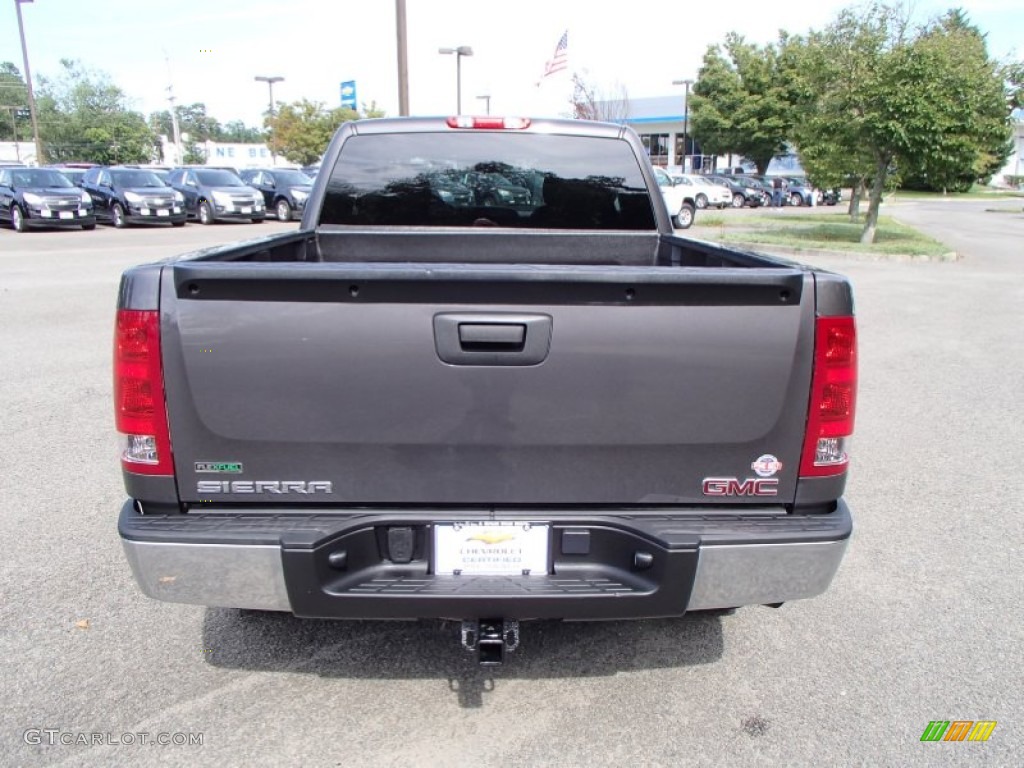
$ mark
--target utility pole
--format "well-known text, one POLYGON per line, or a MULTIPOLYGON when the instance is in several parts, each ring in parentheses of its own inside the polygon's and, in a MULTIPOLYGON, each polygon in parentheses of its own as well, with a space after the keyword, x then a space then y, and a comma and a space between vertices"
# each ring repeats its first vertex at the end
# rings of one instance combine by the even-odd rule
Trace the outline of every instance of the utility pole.
POLYGON ((18 21, 19 31, 24 63, 29 105, 36 153, 36 165, 42 165, 45 161, 38 126, 38 121, 28 55, 21 10, 21 4, 25 2, 33 2, 33 0, 15 0, 18 21))
POLYGON ((407 27, 406 4, 405 0, 396 0, 396 21, 398 68, 399 107, 399 116, 409 116, 408 62, 407 41, 407 27))
POLYGON ((167 68, 169 85, 166 88, 168 95, 168 100, 171 107, 170 112, 172 125, 173 139, 175 144, 176 160, 176 165, 184 165, 184 149, 182 143, 178 118, 176 110, 175 97, 173 94, 173 79, 169 61, 169 57, 165 50, 165 61, 167 68))
POLYGON ((170 112, 171 116, 173 137, 175 145, 176 165, 184 165, 184 153, 181 138, 179 123, 176 111, 175 97, 173 94, 173 85, 169 85, 166 89, 168 92, 168 100, 171 107, 170 112))
POLYGON ((684 174, 687 172, 686 167, 688 128, 688 103, 690 88, 694 81, 691 79, 685 79, 681 80, 674 80, 672 85, 685 85, 683 124, 683 143, 682 166, 682 171, 684 174))

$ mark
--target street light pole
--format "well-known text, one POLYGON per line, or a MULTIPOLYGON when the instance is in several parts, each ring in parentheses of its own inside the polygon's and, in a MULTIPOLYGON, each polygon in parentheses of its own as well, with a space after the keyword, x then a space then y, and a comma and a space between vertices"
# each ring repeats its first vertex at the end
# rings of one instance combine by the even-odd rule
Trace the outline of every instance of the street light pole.
POLYGON ((480 95, 475 98, 481 100, 485 100, 486 108, 486 115, 491 115, 490 108, 490 103, 491 97, 488 93, 488 95, 480 95))
POLYGON ((33 2, 33 0, 15 0, 18 21, 19 31, 24 63, 29 105, 36 153, 36 165, 42 165, 45 161, 43 156, 42 145, 39 133, 37 115, 25 36, 20 5, 25 2, 33 2))
POLYGON ((688 103, 690 88, 694 81, 691 79, 685 79, 681 80, 674 80, 672 85, 685 85, 684 104, 683 129, 683 144, 682 165, 682 172, 686 174, 686 160, 688 132, 688 103))
POLYGON ((455 54, 457 63, 457 114, 462 115, 461 104, 461 58, 464 56, 473 56, 473 49, 469 46, 460 46, 456 48, 438 48, 439 54, 455 54))
POLYGON ((399 108, 399 116, 409 116, 408 60, 407 47, 407 23, 406 0, 396 0, 396 23, 398 66, 399 108))
POLYGON ((268 83, 269 93, 269 114, 271 118, 274 116, 273 85, 274 83, 283 81, 286 78, 279 76, 255 76, 254 80, 268 83))
MULTIPOLYGON (((254 80, 268 83, 269 95, 269 118, 273 121, 274 113, 273 86, 274 82, 280 82, 285 79, 280 76, 255 76, 254 80)), ((276 158, 272 142, 270 148, 272 165, 276 167, 276 158)))

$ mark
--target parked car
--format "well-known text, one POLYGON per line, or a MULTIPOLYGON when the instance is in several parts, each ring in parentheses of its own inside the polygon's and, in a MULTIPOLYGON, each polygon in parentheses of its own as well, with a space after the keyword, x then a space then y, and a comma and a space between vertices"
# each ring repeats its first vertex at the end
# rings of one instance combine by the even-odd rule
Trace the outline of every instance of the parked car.
POLYGON ((655 180, 661 192, 666 205, 672 218, 672 222, 675 228, 686 229, 691 226, 694 220, 696 205, 693 195, 693 185, 676 184, 670 175, 662 167, 654 166, 653 171, 655 180))
POLYGON ((529 189, 514 183, 499 173, 493 172, 467 171, 449 171, 448 175, 449 179, 471 190, 474 196, 474 204, 482 206, 522 207, 531 205, 532 196, 529 189))
POLYGON ((157 176, 166 183, 167 178, 171 169, 166 166, 136 165, 138 164, 126 164, 118 167, 146 170, 151 172, 157 176))
POLYGON ((816 204, 817 200, 817 192, 807 179, 800 177, 783 177, 786 184, 786 197, 789 204, 793 206, 810 206, 816 204))
POLYGON ((304 166, 299 169, 305 174, 312 179, 316 179, 315 178, 319 172, 320 168, 320 164, 316 164, 312 165, 304 166))
POLYGON ((241 179, 262 193, 265 207, 268 212, 273 211, 279 221, 289 221, 295 218, 300 218, 311 190, 313 181, 310 177, 298 170, 266 168, 243 169, 240 173, 241 179))
POLYGON ((766 191, 768 196, 768 205, 772 204, 775 189, 774 184, 777 178, 781 184, 781 206, 787 206, 791 204, 788 189, 789 182, 787 178, 778 176, 761 175, 751 174, 745 177, 760 183, 766 191))
POLYGON ((217 221, 248 220, 254 223, 263 223, 266 213, 263 196, 260 191, 242 181, 236 173, 224 168, 190 167, 173 169, 168 175, 167 184, 182 193, 187 217, 196 219, 203 224, 211 224, 217 221))
POLYGON ((49 165, 44 167, 51 168, 62 173, 76 186, 80 186, 86 172, 91 168, 97 167, 98 164, 83 162, 73 162, 71 163, 58 163, 49 165))
POLYGON ((824 205, 833 206, 842 201, 842 190, 838 187, 834 187, 817 190, 817 205, 824 205))
POLYGON ((87 192, 76 187, 59 171, 47 168, 9 167, 0 169, 0 221, 7 221, 17 232, 23 232, 29 227, 78 227, 89 230, 95 229, 96 223, 92 199, 87 192))
POLYGON ((46 168, 53 170, 62 174, 74 185, 80 187, 87 169, 77 168, 71 168, 60 166, 43 166, 46 168))
POLYGON ((718 174, 714 174, 706 177, 709 181, 727 187, 732 194, 732 207, 741 208, 745 206, 757 207, 770 203, 770 195, 761 183, 741 176, 718 174))
POLYGON ((184 196, 171 188, 152 171, 136 168, 103 166, 88 170, 82 181, 82 188, 93 197, 97 220, 112 224, 115 228, 123 228, 131 224, 160 224, 169 223, 174 226, 184 226, 186 219, 184 207, 184 196))
POLYGON ((732 205, 732 192, 725 187, 718 185, 701 175, 689 174, 670 174, 675 184, 691 187, 696 207, 702 209, 712 206, 720 209, 732 205))
POLYGON ((443 171, 426 174, 432 193, 445 204, 455 207, 467 207, 474 205, 474 195, 472 190, 456 181, 443 171))

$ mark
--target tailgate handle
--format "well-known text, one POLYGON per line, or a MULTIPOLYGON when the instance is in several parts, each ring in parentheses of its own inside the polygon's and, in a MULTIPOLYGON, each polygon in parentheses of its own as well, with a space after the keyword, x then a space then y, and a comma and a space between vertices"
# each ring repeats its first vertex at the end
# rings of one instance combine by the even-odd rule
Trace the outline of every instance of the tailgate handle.
POLYGON ((503 366, 531 366, 541 364, 548 356, 552 327, 552 317, 545 314, 493 313, 441 313, 434 316, 434 332, 436 353, 442 361, 454 365, 503 366))
POLYGON ((522 324, 503 324, 459 323, 459 339, 463 350, 521 351, 524 345, 526 333, 526 326, 522 324))

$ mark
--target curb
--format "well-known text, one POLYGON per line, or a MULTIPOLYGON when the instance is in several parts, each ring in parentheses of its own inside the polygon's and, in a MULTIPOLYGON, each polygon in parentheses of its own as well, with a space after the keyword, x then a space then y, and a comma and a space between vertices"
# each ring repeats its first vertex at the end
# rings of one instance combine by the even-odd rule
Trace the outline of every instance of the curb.
POLYGON ((937 262, 955 262, 963 258, 959 253, 952 251, 940 255, 882 254, 850 251, 801 248, 761 243, 734 241, 723 241, 715 240, 714 242, 727 247, 735 247, 749 250, 803 258, 821 257, 846 259, 860 261, 885 261, 922 263, 937 262))

